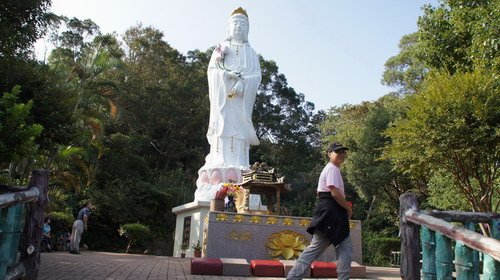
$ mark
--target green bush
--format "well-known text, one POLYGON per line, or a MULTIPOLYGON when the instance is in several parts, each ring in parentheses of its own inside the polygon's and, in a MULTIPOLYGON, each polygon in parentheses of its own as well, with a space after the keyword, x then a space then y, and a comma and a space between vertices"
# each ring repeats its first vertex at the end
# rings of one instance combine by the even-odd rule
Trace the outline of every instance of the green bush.
POLYGON ((70 214, 63 212, 51 212, 46 215, 51 219, 50 227, 51 225, 51 230, 53 234, 56 233, 56 234, 62 231, 66 231, 71 232, 73 222, 75 221, 74 217, 70 214))
POLYGON ((46 215, 53 221, 51 222, 57 221, 65 226, 70 227, 71 227, 74 221, 74 217, 71 214, 63 212, 50 212, 50 213, 46 215))
POLYGON ((150 236, 150 231, 149 227, 139 223, 132 223, 126 224, 120 227, 119 232, 121 236, 125 236, 128 240, 127 248, 125 253, 129 253, 130 248, 134 245, 142 247, 146 244, 147 240, 149 240, 150 236))
POLYGON ((369 236, 366 236, 363 241, 363 252, 364 262, 369 265, 382 266, 389 266, 390 264, 391 251, 400 251, 400 239, 396 237, 388 237, 373 235, 369 236))

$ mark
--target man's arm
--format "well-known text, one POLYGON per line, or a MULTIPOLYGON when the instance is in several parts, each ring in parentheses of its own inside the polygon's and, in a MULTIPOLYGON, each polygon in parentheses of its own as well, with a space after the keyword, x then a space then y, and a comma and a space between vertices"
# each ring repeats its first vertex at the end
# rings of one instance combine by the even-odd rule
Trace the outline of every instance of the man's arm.
POLYGON ((87 227, 88 215, 86 214, 84 214, 83 219, 85 229, 86 231, 87 227))
POLYGON ((351 219, 352 215, 352 208, 350 203, 346 201, 346 200, 340 191, 334 186, 330 186, 330 188, 332 196, 338 204, 347 210, 348 214, 348 218, 351 219))

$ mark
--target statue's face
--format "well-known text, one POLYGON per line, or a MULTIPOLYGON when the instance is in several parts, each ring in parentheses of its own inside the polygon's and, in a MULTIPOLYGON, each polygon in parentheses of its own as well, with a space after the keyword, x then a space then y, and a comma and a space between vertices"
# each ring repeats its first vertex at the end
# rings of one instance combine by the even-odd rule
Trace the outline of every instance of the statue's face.
POLYGON ((247 40, 248 30, 248 23, 247 19, 243 16, 233 16, 230 21, 229 32, 230 38, 234 38, 234 39, 246 41, 247 40))

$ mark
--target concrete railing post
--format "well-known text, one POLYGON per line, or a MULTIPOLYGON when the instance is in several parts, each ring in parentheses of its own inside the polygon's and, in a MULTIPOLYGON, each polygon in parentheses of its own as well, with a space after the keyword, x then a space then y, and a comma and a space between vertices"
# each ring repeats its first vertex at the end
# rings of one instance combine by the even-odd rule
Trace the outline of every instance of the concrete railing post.
MULTIPOLYGON (((482 279, 485 280, 493 280, 500 279, 500 262, 495 260, 494 258, 489 255, 485 254, 483 262, 484 262, 483 267, 483 275, 482 279)), ((500 240, 500 219, 494 219, 496 220, 492 220, 490 224, 491 228, 491 237, 500 240)))
POLYGON ((436 249, 435 232, 430 230, 426 227, 422 226, 420 231, 420 235, 422 247, 422 279, 427 280, 436 280, 436 249))
POLYGON ((437 279, 450 280, 454 279, 453 276, 454 265, 453 263, 454 255, 452 245, 452 240, 449 238, 438 232, 437 232, 435 236, 436 240, 436 273, 437 279))

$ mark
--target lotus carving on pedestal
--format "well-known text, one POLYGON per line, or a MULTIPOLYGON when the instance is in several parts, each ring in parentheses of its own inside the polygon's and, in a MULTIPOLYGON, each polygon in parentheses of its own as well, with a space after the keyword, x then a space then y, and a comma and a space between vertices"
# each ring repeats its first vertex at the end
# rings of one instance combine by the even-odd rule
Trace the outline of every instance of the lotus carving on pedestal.
POLYGON ((284 260, 296 259, 309 244, 309 241, 306 240, 304 236, 293 231, 287 230, 272 234, 267 240, 265 245, 267 249, 269 255, 274 259, 286 259, 284 260))

